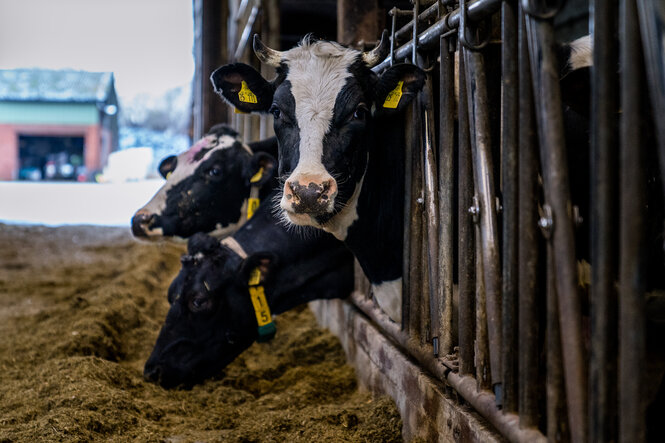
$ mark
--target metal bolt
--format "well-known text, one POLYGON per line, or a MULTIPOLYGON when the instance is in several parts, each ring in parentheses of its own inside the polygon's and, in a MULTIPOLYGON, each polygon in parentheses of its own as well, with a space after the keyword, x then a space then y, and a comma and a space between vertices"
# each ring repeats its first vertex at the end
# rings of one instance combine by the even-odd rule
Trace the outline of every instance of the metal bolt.
POLYGON ((543 235, 546 239, 550 238, 553 228, 553 219, 551 207, 545 203, 542 208, 543 213, 541 217, 538 221, 538 225, 543 235))
POLYGON ((470 208, 469 206, 468 212, 472 215, 473 222, 477 224, 479 221, 480 210, 478 200, 476 196, 474 196, 473 199, 473 204, 470 208))

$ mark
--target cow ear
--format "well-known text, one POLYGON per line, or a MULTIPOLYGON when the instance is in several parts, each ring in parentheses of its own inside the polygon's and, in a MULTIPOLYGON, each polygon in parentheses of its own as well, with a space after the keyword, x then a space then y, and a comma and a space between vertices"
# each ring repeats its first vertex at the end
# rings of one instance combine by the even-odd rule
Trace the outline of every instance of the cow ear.
POLYGON ((275 254, 268 252, 261 252, 250 255, 246 258, 241 265, 240 272, 239 274, 243 284, 247 285, 266 284, 271 278, 274 270, 277 264, 277 257, 275 254), (255 271, 257 268, 260 272, 259 281, 251 281, 256 276, 255 271))
POLYGON ((250 162, 246 167, 245 174, 248 181, 249 185, 261 187, 273 178, 276 168, 276 161, 274 157, 264 152, 256 152, 251 158, 250 162))
POLYGON ((413 64, 398 64, 387 69, 380 77, 376 85, 376 104, 377 112, 396 113, 403 111, 406 107, 423 87, 425 80, 425 72, 413 64))
POLYGON ((163 178, 167 179, 170 173, 174 171, 177 165, 177 157, 172 155, 167 157, 162 160, 158 167, 159 173, 163 178))
POLYGON ((274 86, 262 77, 260 73, 250 66, 242 63, 226 64, 213 72, 210 78, 215 91, 227 102, 241 112, 267 112, 271 106, 274 92, 274 86))

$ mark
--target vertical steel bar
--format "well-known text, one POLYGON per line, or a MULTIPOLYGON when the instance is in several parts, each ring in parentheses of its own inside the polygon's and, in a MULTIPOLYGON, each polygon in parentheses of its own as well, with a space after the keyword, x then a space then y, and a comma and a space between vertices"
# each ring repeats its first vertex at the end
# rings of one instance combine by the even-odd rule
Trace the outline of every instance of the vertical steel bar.
POLYGON ((616 441, 617 433, 617 297, 614 284, 617 276, 618 247, 617 240, 618 150, 618 69, 618 50, 616 36, 618 21, 618 2, 614 0, 595 0, 593 4, 593 28, 594 48, 592 73, 591 152, 591 248, 592 278, 590 291, 591 337, 589 375, 589 441, 594 442, 616 441))
POLYGON ((453 333, 452 329, 453 307, 453 270, 454 266, 453 243, 453 198, 455 176, 453 159, 454 155, 455 112, 454 69, 454 53, 450 51, 448 38, 440 37, 440 80, 439 113, 438 173, 439 195, 439 260, 440 268, 439 272, 438 293, 443 305, 440 309, 441 336, 440 343, 440 353, 445 356, 453 351, 453 333))
POLYGON ((503 217, 502 282, 502 348, 503 411, 508 412, 517 411, 517 372, 516 359, 518 351, 517 342, 517 291, 518 263, 517 259, 518 225, 517 220, 519 201, 518 197, 517 120, 518 79, 517 70, 517 29, 516 12, 517 6, 515 0, 507 0, 502 3, 502 46, 501 50, 502 62, 501 132, 503 217))
POLYGON ((437 172, 437 168, 435 156, 435 148, 436 142, 432 77, 428 74, 426 80, 425 88, 422 94, 424 114, 423 118, 424 130, 423 162, 425 195, 425 222, 427 238, 426 252, 427 258, 427 272, 429 283, 428 287, 429 301, 430 337, 435 357, 439 355, 439 341, 442 320, 440 316, 442 299, 440 295, 439 274, 440 270, 439 261, 439 218, 437 172))
POLYGON ((488 329, 486 303, 486 294, 485 279, 482 277, 484 273, 484 262, 482 258, 482 252, 481 229, 480 225, 476 222, 475 229, 476 269, 476 281, 475 318, 476 322, 475 339, 475 356, 477 387, 478 390, 491 390, 492 387, 490 353, 488 337, 488 329))
POLYGON ((549 441, 570 441, 570 436, 566 416, 565 393, 563 386, 562 353, 556 287, 556 274, 554 268, 554 260, 552 246, 547 245, 547 274, 546 303, 547 307, 546 328, 546 390, 547 400, 546 404, 547 434, 549 441))
POLYGON ((534 427, 537 423, 538 400, 536 386, 538 382, 537 376, 538 354, 537 348, 538 326, 536 307, 539 259, 538 250, 539 233, 537 228, 538 214, 538 171, 537 164, 538 158, 534 114, 533 90, 531 86, 531 73, 524 15, 520 7, 518 18, 518 65, 519 89, 518 168, 519 172, 518 195, 519 199, 518 212, 518 255, 519 259, 518 280, 518 408, 521 427, 534 427))
POLYGON ((643 442, 646 437, 646 423, 645 382, 642 369, 646 355, 645 304, 645 219, 646 196, 645 181, 644 111, 647 105, 645 90, 645 76, 636 7, 636 0, 622 0, 620 4, 621 66, 621 100, 622 112, 620 128, 621 132, 620 211, 619 354, 619 442, 643 442))
POLYGON ((473 193, 472 166, 466 101, 465 70, 461 48, 458 52, 459 60, 457 76, 459 84, 458 111, 458 199, 458 281, 459 303, 458 321, 459 349, 459 375, 468 375, 474 372, 475 290, 475 261, 474 228, 471 216, 467 210, 473 205, 473 193))
POLYGON ((482 53, 465 49, 464 54, 467 77, 467 95, 470 133, 474 135, 471 137, 474 183, 478 200, 481 249, 483 265, 483 277, 486 296, 487 332, 488 330, 491 381, 497 395, 497 401, 501 399, 501 282, 498 239, 498 226, 496 210, 496 200, 494 186, 494 171, 491 150, 491 141, 488 110, 487 87, 484 59, 482 53))
POLYGON ((422 225, 423 199, 423 191, 422 186, 423 174, 422 167, 421 126, 420 113, 416 102, 411 107, 411 130, 407 133, 411 134, 411 151, 412 157, 410 161, 412 173, 412 182, 407 184, 411 189, 410 229, 410 247, 409 251, 410 259, 409 273, 410 285, 408 290, 409 296, 409 333, 416 339, 420 340, 422 323, 421 308, 423 301, 422 257, 423 235, 422 225))
POLYGON ((587 440, 587 414, 586 365, 583 352, 584 344, 582 338, 580 299, 577 294, 577 277, 570 194, 565 147, 561 101, 559 85, 559 71, 554 50, 555 46, 553 25, 551 19, 544 20, 528 17, 527 26, 534 94, 537 112, 537 123, 543 169, 545 200, 551 207, 553 214, 553 226, 551 242, 554 248, 555 267, 557 274, 557 289, 561 330, 566 391, 572 442, 583 442, 587 440))
POLYGON ((404 252, 402 274, 403 278, 402 285, 402 330, 410 331, 411 319, 412 315, 410 310, 411 302, 411 237, 413 227, 411 226, 412 214, 414 210, 412 190, 413 180, 413 151, 415 146, 413 120, 411 116, 413 106, 409 106, 405 116, 405 133, 404 142, 405 146, 404 167, 404 198, 403 219, 404 223, 403 246, 404 252))

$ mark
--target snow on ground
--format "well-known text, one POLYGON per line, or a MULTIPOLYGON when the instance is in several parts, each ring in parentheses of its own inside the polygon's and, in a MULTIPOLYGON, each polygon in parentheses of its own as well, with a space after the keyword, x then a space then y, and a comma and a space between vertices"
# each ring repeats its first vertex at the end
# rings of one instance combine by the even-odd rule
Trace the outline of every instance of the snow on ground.
POLYGON ((0 182, 0 223, 40 224, 51 226, 84 224, 88 225, 121 226, 129 227, 132 215, 149 200, 165 181, 160 179, 121 183, 106 183, 22 182, 0 182))

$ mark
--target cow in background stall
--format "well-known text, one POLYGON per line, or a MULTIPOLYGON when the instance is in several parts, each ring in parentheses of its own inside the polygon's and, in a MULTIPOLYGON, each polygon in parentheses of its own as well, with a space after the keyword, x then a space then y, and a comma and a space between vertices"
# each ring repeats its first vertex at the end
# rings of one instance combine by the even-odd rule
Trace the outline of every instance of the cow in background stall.
POLYGON ((188 150, 176 156, 168 156, 159 164, 159 173, 167 180, 148 203, 136 212, 131 221, 132 232, 136 238, 156 240, 166 237, 186 238, 198 232, 205 232, 220 238, 232 234, 250 217, 260 202, 266 199, 276 186, 274 177, 277 146, 275 137, 263 141, 245 144, 238 139, 238 132, 221 123, 212 127, 208 133, 188 150))

